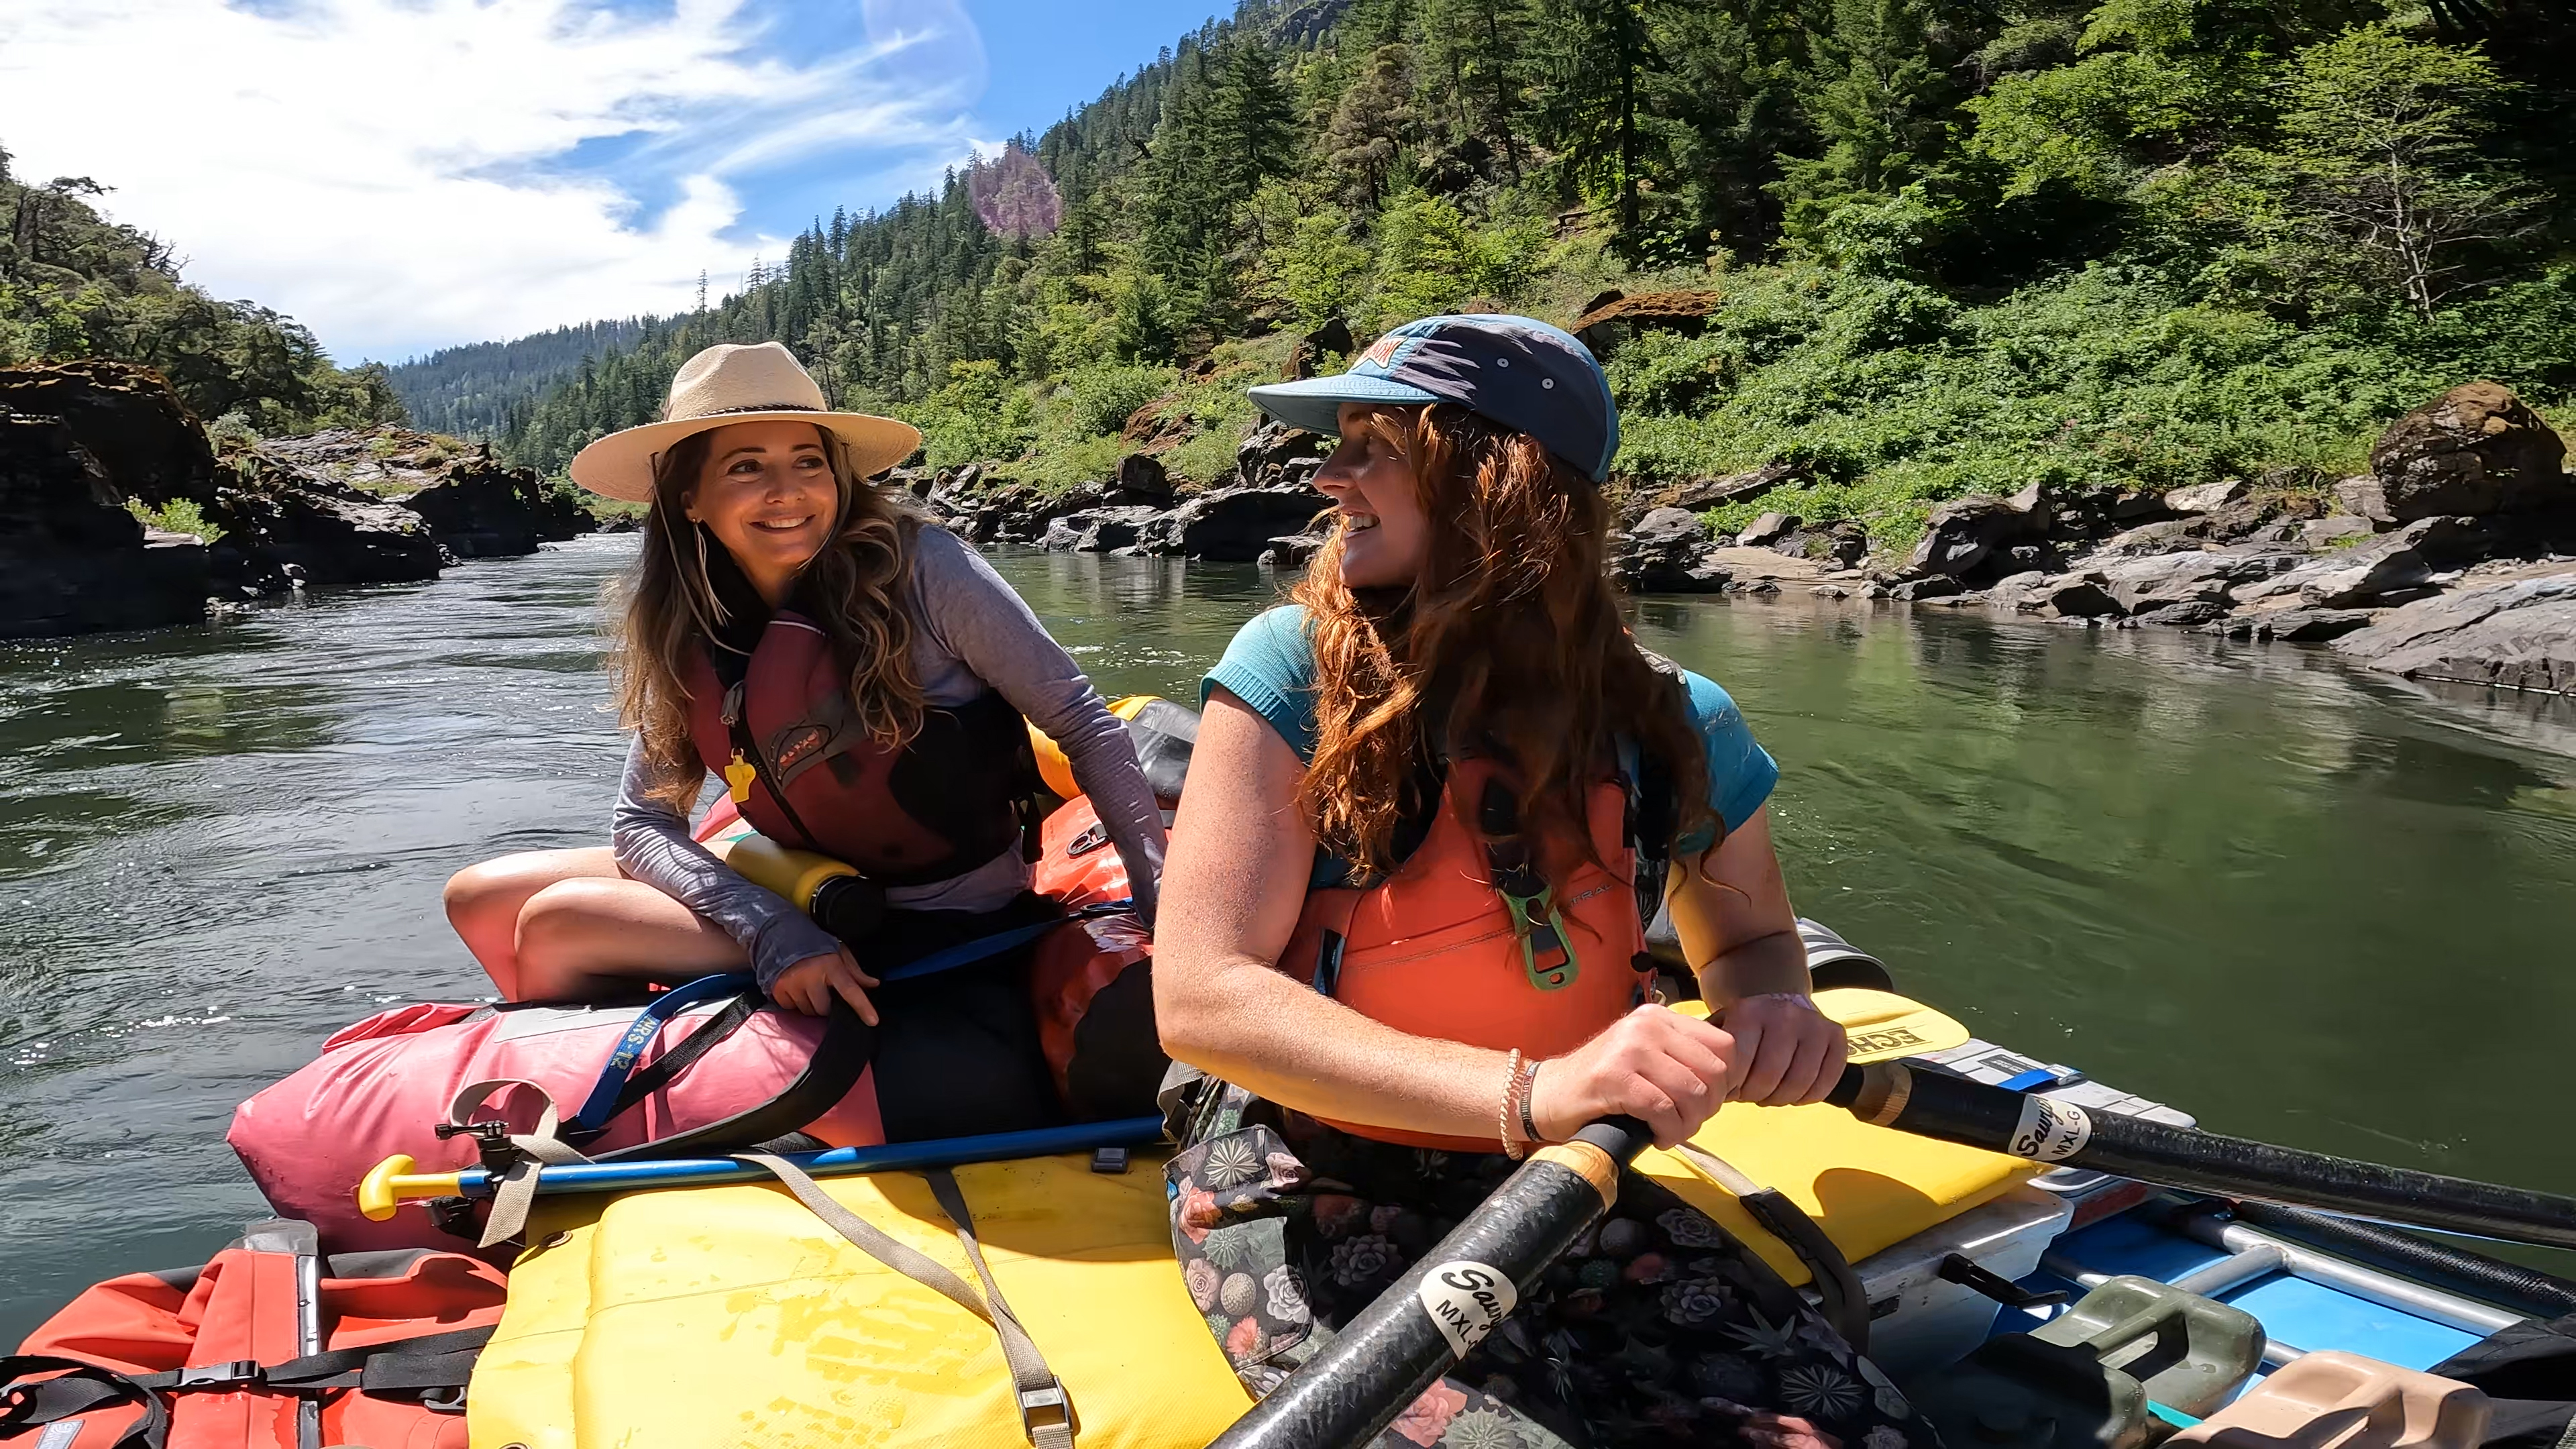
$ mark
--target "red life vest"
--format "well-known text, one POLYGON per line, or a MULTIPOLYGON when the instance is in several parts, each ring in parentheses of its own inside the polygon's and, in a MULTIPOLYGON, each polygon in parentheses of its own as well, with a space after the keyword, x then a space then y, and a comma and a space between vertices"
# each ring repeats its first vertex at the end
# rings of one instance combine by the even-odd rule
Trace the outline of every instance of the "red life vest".
POLYGON ((925 709, 918 734, 897 749, 874 739, 860 726, 848 696, 849 673, 822 627, 793 610, 779 610, 768 623, 737 680, 721 679, 714 659, 702 653, 689 672, 692 738, 705 768, 725 777, 744 815, 765 837, 846 862, 882 885, 923 884, 959 875, 994 858, 1019 840, 1018 802, 1029 793, 1034 774, 1025 722, 996 692, 955 707, 925 709))
MULTIPOLYGON (((1616 780, 1594 785, 1589 796, 1589 826, 1599 866, 1569 850, 1542 862, 1522 857, 1520 843, 1488 835, 1458 802, 1475 799, 1488 826, 1497 824, 1487 788, 1497 780, 1493 762, 1462 758, 1452 763, 1427 837, 1391 876, 1368 887, 1312 889, 1281 964, 1323 993, 1398 1031, 1543 1059, 1570 1052, 1651 996, 1656 969, 1645 947, 1640 891, 1662 892, 1660 846, 1642 862, 1630 791, 1616 780)), ((1499 1151, 1496 1137, 1456 1138, 1389 1127, 1318 1119, 1370 1139, 1459 1152, 1499 1151)))
POLYGON ((465 1449, 464 1392, 475 1356, 502 1312, 507 1287, 500 1270, 459 1254, 423 1251, 320 1256, 309 1224, 277 1220, 251 1224, 244 1237, 199 1269, 128 1274, 93 1286, 53 1316, 0 1364, 0 1445, 13 1449, 295 1449, 300 1444, 366 1444, 391 1449, 465 1449))

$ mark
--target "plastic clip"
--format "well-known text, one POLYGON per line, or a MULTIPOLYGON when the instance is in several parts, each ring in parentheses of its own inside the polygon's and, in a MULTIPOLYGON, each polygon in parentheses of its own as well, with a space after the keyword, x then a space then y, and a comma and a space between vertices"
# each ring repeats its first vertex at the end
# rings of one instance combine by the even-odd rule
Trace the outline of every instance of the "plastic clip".
POLYGON ((1130 1159, 1129 1149, 1122 1146, 1106 1146, 1096 1149, 1091 1158, 1090 1171, 1096 1174, 1110 1175, 1126 1173, 1129 1169, 1130 1159))
POLYGON ((258 1360, 242 1359, 215 1364, 187 1367, 179 1369, 173 1386, 180 1388, 228 1388, 260 1384, 264 1378, 264 1371, 258 1360))
POLYGON ((1569 985, 1578 977, 1578 963, 1565 945, 1564 926, 1550 887, 1543 887, 1533 895, 1521 895, 1501 889, 1520 946, 1528 979, 1540 991, 1554 991, 1569 985))

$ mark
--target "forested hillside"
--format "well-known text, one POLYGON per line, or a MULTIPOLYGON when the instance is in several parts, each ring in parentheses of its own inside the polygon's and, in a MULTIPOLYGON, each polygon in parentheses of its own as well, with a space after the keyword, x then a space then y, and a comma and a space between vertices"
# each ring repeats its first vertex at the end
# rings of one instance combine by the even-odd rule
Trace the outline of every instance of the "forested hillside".
POLYGON ((441 349, 390 368, 388 377, 416 425, 451 434, 491 437, 507 426, 509 404, 531 398, 574 371, 582 359, 632 347, 644 338, 652 317, 576 324, 506 342, 488 342, 441 349))
POLYGON ((1250 418, 1238 390, 1287 366, 1291 339, 1339 316, 1357 335, 1440 309, 1511 307, 1565 322, 1603 289, 1681 292, 1678 321, 1621 343, 1609 363, 1630 423, 1620 471, 1645 488, 1783 461, 1804 481, 1766 503, 1903 537, 1937 499, 2043 481, 2165 486, 2239 474, 2295 490, 2350 467, 2379 424, 2462 379, 2492 376, 2548 407, 2576 392, 2576 175, 2563 119, 2576 109, 2576 20, 2565 0, 2300 0, 1357 0, 1325 22, 1256 2, 1201 30, 1058 125, 885 212, 818 223, 761 284, 586 358, 562 385, 510 406, 497 433, 517 459, 555 470, 588 438, 653 416, 676 362, 714 340, 785 340, 843 403, 898 412, 924 425, 933 464, 992 459, 1041 484, 1097 477, 1142 439, 1183 477, 1211 477, 1250 418))
POLYGON ((111 224, 93 204, 113 189, 87 177, 59 177, 41 184, 12 174, 10 153, 0 148, 0 366, 95 357, 144 363, 161 371, 188 406, 206 420, 241 432, 276 433, 330 425, 364 426, 403 419, 403 410, 379 365, 340 370, 296 321, 250 301, 224 301, 180 280, 171 243, 129 225, 111 224))

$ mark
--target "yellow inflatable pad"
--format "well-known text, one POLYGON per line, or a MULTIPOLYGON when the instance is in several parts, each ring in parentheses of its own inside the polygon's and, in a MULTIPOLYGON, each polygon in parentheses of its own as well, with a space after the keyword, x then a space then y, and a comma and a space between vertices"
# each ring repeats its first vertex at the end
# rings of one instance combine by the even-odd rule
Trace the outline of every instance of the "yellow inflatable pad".
MULTIPOLYGON (((541 1200, 500 1327, 476 1368, 467 1415, 474 1449, 716 1449, 720 1446, 937 1445, 973 1449, 1026 1449, 1010 1378, 995 1334, 954 1303, 853 1248, 779 1187, 748 1185, 541 1200)), ((1184 1287, 1169 1244, 1162 1175, 1146 1162, 1124 1175, 1091 1174, 1086 1157, 1061 1157, 962 1167, 955 1172, 1002 1292, 1074 1400, 1083 1449, 1145 1449, 1206 1445, 1249 1405, 1184 1287)), ((918 1174, 825 1178, 825 1190, 864 1219, 975 1282, 958 1240, 918 1174)))
MULTIPOLYGON (((1693 1142, 1804 1209, 1853 1263, 1983 1204, 2045 1168, 2025 1160, 1864 1124, 1836 1106, 1818 1104, 1783 1108, 1726 1106, 1694 1136, 1693 1142)), ((1847 1028, 1856 1060, 1898 1057, 1960 1045, 1968 1033, 1903 996, 1852 988, 1818 992, 1817 1006, 1847 1028)), ((1649 1149, 1635 1168, 1704 1211, 1795 1285, 1813 1276, 1790 1249, 1759 1226, 1738 1201, 1675 1153, 1649 1149)), ((1673 1008, 1704 1018, 1705 1006, 1693 1001, 1673 1008)))
MULTIPOLYGON (((475 1373, 467 1413, 473 1449, 716 1449, 720 1446, 925 1445, 1025 1449, 1010 1380, 995 1334, 955 1304, 859 1252, 777 1186, 751 1185, 540 1199, 503 1320, 475 1373)), ((1094 1175, 1083 1156, 964 1166, 956 1173, 1003 1293, 1074 1399, 1083 1449, 1204 1446, 1248 1405, 1191 1300, 1170 1251, 1162 1176, 1145 1160, 1125 1175, 1094 1175)), ((1862 1125, 1837 1107, 1724 1108, 1694 1141, 1805 1208, 1853 1261, 1988 1201, 2040 1169, 2029 1162, 1862 1125)), ((919 1175, 902 1173, 823 1179, 824 1190, 866 1220, 974 1282, 960 1245, 919 1175)), ((1819 994, 1819 1005, 1851 1031, 1858 1056, 1891 1056, 1955 1045, 1965 1031, 1899 996, 1846 989, 1819 994)), ((1725 1192, 1675 1154, 1648 1152, 1637 1167, 1720 1221, 1794 1283, 1811 1275, 1725 1192)))

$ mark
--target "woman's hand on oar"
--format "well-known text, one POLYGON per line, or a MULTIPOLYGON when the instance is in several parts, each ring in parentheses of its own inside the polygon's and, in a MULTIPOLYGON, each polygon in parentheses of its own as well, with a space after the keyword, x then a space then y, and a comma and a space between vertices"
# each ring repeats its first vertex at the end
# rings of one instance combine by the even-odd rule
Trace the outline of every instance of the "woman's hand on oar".
POLYGON ((1736 1040, 1728 1031, 1705 1021, 1650 1004, 1638 1007, 1573 1052, 1543 1063, 1534 1086, 1530 1112, 1542 1138, 1551 1141, 1569 1140, 1585 1123, 1626 1116, 1645 1124, 1658 1146, 1669 1148, 1688 1138, 1725 1102, 1735 1072, 1736 1040))

